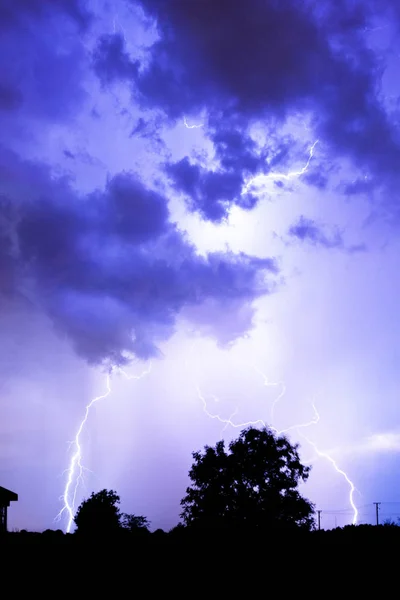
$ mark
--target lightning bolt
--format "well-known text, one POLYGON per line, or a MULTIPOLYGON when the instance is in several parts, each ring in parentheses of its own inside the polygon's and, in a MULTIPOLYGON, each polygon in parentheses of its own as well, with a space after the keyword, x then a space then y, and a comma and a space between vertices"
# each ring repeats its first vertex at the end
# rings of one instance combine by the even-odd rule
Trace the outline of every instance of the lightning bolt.
POLYGON ((319 143, 318 138, 311 146, 309 150, 309 154, 308 159, 306 163, 300 170, 296 171, 292 171, 288 173, 271 172, 267 174, 257 175, 245 183, 243 190, 244 192, 248 192, 250 187, 253 185, 257 185, 257 187, 260 187, 268 181, 279 179, 289 180, 295 178, 299 177, 306 173, 309 167, 311 161, 314 155, 316 145, 319 143))
MULTIPOLYGON (((111 380, 112 368, 106 377, 106 392, 103 394, 94 398, 86 405, 84 415, 76 432, 75 437, 71 444, 74 448, 68 468, 66 470, 67 478, 64 491, 61 497, 63 506, 54 521, 59 521, 65 512, 67 515, 67 519, 66 532, 69 533, 71 529, 75 514, 76 500, 78 490, 83 481, 84 472, 86 469, 83 464, 82 459, 83 452, 81 442, 81 436, 89 417, 90 412, 95 403, 106 398, 112 393, 111 380)), ((129 375, 119 367, 118 373, 122 374, 127 380, 138 380, 150 373, 151 369, 151 362, 149 367, 139 375, 129 375)))
POLYGON ((349 498, 349 502, 352 508, 353 512, 353 517, 352 524, 355 525, 357 524, 358 516, 359 512, 354 500, 354 495, 357 490, 354 484, 345 471, 341 469, 331 455, 318 449, 317 445, 312 441, 305 435, 299 431, 299 435, 305 439, 311 446, 314 450, 318 457, 323 458, 330 462, 337 473, 341 475, 345 480, 350 487, 349 498))
POLYGON ((185 116, 184 115, 183 120, 184 124, 187 129, 196 129, 200 128, 204 126, 204 124, 195 124, 189 125, 185 116))
POLYGON ((298 177, 306 173, 307 170, 314 155, 314 151, 316 146, 319 142, 318 138, 312 145, 310 148, 309 152, 309 156, 307 161, 304 167, 299 171, 294 171, 290 172, 287 174, 280 174, 282 173, 275 174, 275 178, 277 176, 284 179, 290 179, 294 177, 298 177))
POLYGON ((274 387, 279 385, 283 388, 280 393, 274 400, 271 407, 270 418, 272 424, 275 420, 275 410, 277 405, 286 393, 286 385, 282 382, 270 382, 268 377, 263 373, 256 367, 252 364, 252 369, 261 376, 264 382, 264 386, 269 387, 274 387))

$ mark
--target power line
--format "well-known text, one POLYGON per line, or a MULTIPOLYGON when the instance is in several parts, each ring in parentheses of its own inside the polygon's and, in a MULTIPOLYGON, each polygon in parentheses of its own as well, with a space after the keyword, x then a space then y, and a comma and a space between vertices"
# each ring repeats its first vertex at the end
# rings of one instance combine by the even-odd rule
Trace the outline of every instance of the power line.
POLYGON ((379 502, 374 502, 373 504, 375 505, 376 509, 376 524, 378 527, 379 523, 379 507, 381 503, 379 502))
MULTIPOLYGON (((353 512, 352 508, 345 508, 339 509, 333 508, 327 509, 329 508, 325 509, 320 509, 326 514, 330 513, 334 514, 338 514, 343 513, 341 514, 351 513, 353 512)), ((376 504, 375 502, 371 502, 363 505, 359 505, 357 509, 362 510, 368 508, 372 508, 372 506, 376 504)), ((400 505, 400 501, 396 502, 379 502, 378 504, 383 506, 390 505, 400 505)))
MULTIPOLYGON (((359 506, 359 517, 363 519, 363 523, 357 523, 360 524, 368 524, 369 520, 371 525, 375 520, 375 525, 379 525, 380 520, 379 515, 380 515, 393 523, 393 519, 397 518, 400 526, 400 512, 396 512, 397 506, 400 506, 400 501, 389 501, 385 502, 373 502, 359 506)), ((334 518, 335 526, 336 528, 338 518, 341 517, 345 518, 350 517, 353 511, 350 507, 345 509, 320 509, 316 510, 318 531, 321 529, 321 525, 322 515, 328 517, 334 518)))

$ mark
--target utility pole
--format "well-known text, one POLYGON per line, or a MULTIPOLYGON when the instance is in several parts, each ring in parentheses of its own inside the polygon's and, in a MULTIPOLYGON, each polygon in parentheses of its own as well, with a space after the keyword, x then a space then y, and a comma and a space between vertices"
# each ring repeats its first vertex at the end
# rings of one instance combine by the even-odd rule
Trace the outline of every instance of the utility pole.
POLYGON ((317 510, 318 518, 318 530, 320 530, 320 516, 322 511, 321 510, 317 510))
POLYGON ((375 505, 376 509, 376 524, 378 527, 379 523, 379 507, 381 503, 382 502, 374 502, 373 504, 375 505))

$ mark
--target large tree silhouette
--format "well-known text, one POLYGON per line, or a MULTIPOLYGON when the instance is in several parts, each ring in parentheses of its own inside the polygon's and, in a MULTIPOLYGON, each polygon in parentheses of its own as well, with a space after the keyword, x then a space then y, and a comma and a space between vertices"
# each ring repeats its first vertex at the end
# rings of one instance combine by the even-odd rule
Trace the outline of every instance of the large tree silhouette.
POLYGON ((92 493, 90 497, 82 502, 77 511, 74 519, 77 529, 77 534, 94 535, 115 533, 121 528, 120 521, 121 516, 118 505, 120 502, 120 498, 115 491, 104 489, 96 493, 92 493))
POLYGON ((242 431, 238 439, 231 442, 227 453, 224 441, 218 442, 215 447, 206 446, 203 453, 193 452, 194 463, 189 473, 192 483, 181 502, 183 509, 181 515, 186 525, 209 527, 238 527, 297 528, 312 529, 314 522, 314 505, 299 494, 298 485, 308 479, 310 468, 301 464, 298 452, 298 445, 292 445, 285 436, 277 436, 268 428, 258 429, 251 427, 242 431))

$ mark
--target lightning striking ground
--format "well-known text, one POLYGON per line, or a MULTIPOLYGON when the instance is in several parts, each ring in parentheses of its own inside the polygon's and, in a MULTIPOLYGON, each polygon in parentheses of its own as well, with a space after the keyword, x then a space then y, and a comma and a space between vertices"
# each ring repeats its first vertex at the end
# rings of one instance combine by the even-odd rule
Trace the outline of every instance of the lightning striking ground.
MULTIPOLYGON (((106 398, 112 393, 111 380, 112 368, 106 377, 106 392, 103 394, 94 398, 86 405, 85 409, 84 416, 76 432, 75 437, 71 444, 75 448, 68 467, 66 470, 67 478, 64 490, 61 499, 64 505, 54 520, 59 521, 65 512, 67 515, 66 533, 70 533, 75 514, 76 506, 76 499, 79 488, 82 483, 85 469, 82 460, 83 450, 82 452, 81 437, 82 433, 88 420, 91 409, 95 403, 106 398)), ((149 367, 139 375, 129 375, 121 369, 118 369, 118 373, 122 374, 127 380, 138 380, 151 372, 151 362, 149 367)))
MULTIPOLYGON (((236 422, 232 420, 238 413, 238 408, 227 418, 221 417, 219 414, 210 412, 206 399, 198 385, 196 385, 197 395, 202 404, 204 413, 211 419, 216 420, 224 425, 221 433, 225 431, 228 426, 236 429, 240 429, 251 426, 256 427, 267 427, 279 435, 285 434, 295 430, 313 449, 318 458, 324 458, 330 462, 336 472, 343 477, 349 486, 349 503, 353 511, 353 516, 352 523, 356 525, 358 518, 358 509, 354 500, 354 495, 356 491, 356 487, 346 472, 342 469, 328 452, 319 450, 316 444, 303 433, 299 430, 307 428, 320 422, 320 415, 314 403, 311 404, 314 414, 313 418, 303 423, 292 425, 283 429, 277 429, 275 426, 267 424, 263 419, 259 419, 242 422, 236 422)), ((252 368, 262 377, 266 386, 273 386, 282 385, 282 391, 272 403, 271 412, 271 416, 273 416, 276 405, 282 398, 286 390, 285 386, 282 382, 278 383, 271 383, 264 373, 253 366, 252 368)), ((219 402, 219 399, 213 395, 213 400, 219 402)), ((271 423, 275 422, 271 418, 271 423)), ((310 461, 314 463, 314 459, 310 461)))
POLYGON ((341 469, 331 455, 326 452, 320 451, 315 443, 308 438, 307 436, 300 432, 298 432, 300 436, 304 438, 313 448, 315 452, 320 458, 324 458, 330 462, 334 468, 336 472, 342 476, 346 481, 350 488, 349 497, 349 502, 353 511, 353 517, 352 524, 356 525, 358 520, 358 516, 359 512, 354 500, 354 495, 356 491, 356 487, 345 471, 341 469))
MULTIPOLYGON (((357 524, 358 510, 354 501, 354 494, 356 489, 354 484, 345 471, 341 469, 331 455, 326 451, 320 451, 316 444, 301 432, 298 430, 309 427, 311 425, 317 424, 320 420, 320 416, 313 402, 312 405, 314 412, 314 419, 307 423, 298 426, 294 425, 280 432, 275 429, 278 434, 294 430, 307 441, 314 450, 318 457, 327 459, 332 465, 337 473, 341 475, 346 481, 349 486, 349 503, 353 511, 353 524, 357 524)), ((274 407, 275 409, 277 403, 283 396, 283 394, 277 397, 274 401, 271 408, 271 421, 273 424, 274 407)), ((252 368, 263 378, 265 386, 266 382, 270 384, 268 379, 265 374, 255 367, 252 368)))

